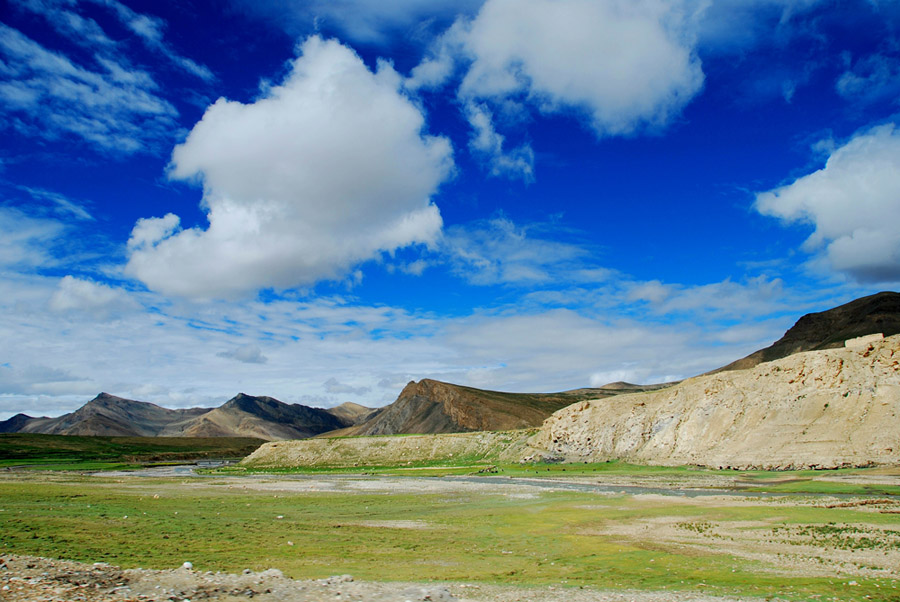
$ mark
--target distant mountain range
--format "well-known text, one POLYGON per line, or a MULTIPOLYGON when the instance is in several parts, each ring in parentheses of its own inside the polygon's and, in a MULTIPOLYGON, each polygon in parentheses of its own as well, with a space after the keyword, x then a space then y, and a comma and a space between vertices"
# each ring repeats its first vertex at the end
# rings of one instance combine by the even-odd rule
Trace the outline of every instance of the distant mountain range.
POLYGON ((241 393, 217 408, 166 409, 151 403, 126 399, 102 393, 77 410, 55 418, 36 418, 20 414, 0 423, 0 433, 19 432, 70 435, 121 436, 218 437, 255 437, 268 440, 307 438, 321 433, 349 427, 368 417, 373 410, 354 404, 346 404, 330 409, 313 408, 297 404, 287 404, 270 397, 255 397, 241 393))
POLYGON ((501 430, 539 426, 554 411, 577 401, 658 388, 616 383, 602 388, 582 389, 552 394, 523 394, 488 391, 425 379, 407 385, 394 403, 377 410, 349 402, 330 409, 314 408, 298 404, 288 404, 273 398, 239 394, 218 408, 166 409, 151 403, 126 399, 102 393, 74 412, 54 418, 36 418, 20 414, 0 423, 0 434, 17 432, 91 436, 246 437, 254 437, 267 440, 301 439, 319 435, 338 436, 373 434, 447 433, 480 430, 501 430))
MULTIPOLYGON (((342 436, 447 433, 488 430, 505 430, 540 426, 551 414, 576 402, 664 388, 676 384, 642 385, 614 383, 601 387, 540 394, 496 392, 425 379, 407 384, 393 404, 377 409, 349 403, 330 409, 313 408, 298 404, 288 404, 270 397, 256 397, 241 393, 218 408, 167 409, 150 403, 125 399, 102 393, 76 411, 56 418, 36 418, 20 414, 0 423, 0 433, 20 432, 74 435, 127 436, 252 437, 269 440, 297 439, 318 436, 342 436)), ((881 292, 824 312, 805 315, 776 343, 713 372, 741 370, 804 351, 841 347, 846 339, 876 333, 888 336, 900 333, 900 293, 881 292)))

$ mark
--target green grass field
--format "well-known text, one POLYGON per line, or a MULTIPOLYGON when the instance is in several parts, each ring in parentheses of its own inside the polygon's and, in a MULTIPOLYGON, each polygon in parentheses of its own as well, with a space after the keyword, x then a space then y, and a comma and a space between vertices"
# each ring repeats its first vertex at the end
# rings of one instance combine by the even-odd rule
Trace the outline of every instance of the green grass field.
POLYGON ((778 596, 790 600, 899 600, 897 574, 867 577, 780 570, 783 559, 771 551, 754 557, 739 551, 759 538, 819 537, 822 557, 845 550, 838 525, 865 523, 865 533, 878 533, 884 554, 895 554, 900 543, 891 535, 900 525, 897 516, 798 504, 733 504, 726 500, 679 500, 673 503, 632 495, 601 496, 579 492, 530 491, 525 495, 490 489, 409 493, 409 489, 323 493, 300 481, 286 488, 243 487, 247 479, 116 479, 30 473, 0 480, 0 552, 59 557, 87 562, 108 562, 127 567, 172 568, 190 560, 198 570, 261 570, 275 566, 294 578, 316 578, 345 573, 372 580, 459 581, 527 586, 548 585, 610 589, 678 590, 720 595, 778 596), (689 545, 665 538, 666 531, 704 540, 705 545, 689 545), (716 529, 737 538, 732 542, 716 539, 716 529), (644 532, 641 525, 665 526, 644 532))
POLYGON ((0 435, 0 468, 13 467, 26 467, 34 469, 67 470, 96 470, 116 468, 137 467, 151 463, 181 462, 205 459, 240 459, 251 453, 265 441, 252 438, 188 438, 166 437, 107 437, 73 436, 15 433, 0 435))

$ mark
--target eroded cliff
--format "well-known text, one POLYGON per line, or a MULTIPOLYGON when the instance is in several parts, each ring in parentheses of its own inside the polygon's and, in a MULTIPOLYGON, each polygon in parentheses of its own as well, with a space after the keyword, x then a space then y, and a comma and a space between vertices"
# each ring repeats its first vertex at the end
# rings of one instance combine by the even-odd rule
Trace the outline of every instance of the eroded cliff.
POLYGON ((825 468, 900 463, 900 334, 856 349, 832 349, 800 353, 746 370, 723 372, 692 378, 668 389, 576 403, 551 415, 531 443, 547 457, 569 461, 620 459, 634 462, 669 465, 693 464, 716 467, 780 469, 797 468, 825 468))

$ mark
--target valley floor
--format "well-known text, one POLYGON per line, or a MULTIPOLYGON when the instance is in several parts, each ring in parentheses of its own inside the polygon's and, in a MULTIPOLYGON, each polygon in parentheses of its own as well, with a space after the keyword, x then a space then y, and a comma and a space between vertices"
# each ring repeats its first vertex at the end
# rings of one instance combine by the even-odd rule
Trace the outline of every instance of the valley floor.
POLYGON ((758 599, 805 600, 900 600, 900 497, 891 494, 900 483, 895 470, 822 473, 822 493, 762 495, 753 490, 765 482, 787 491, 797 479, 785 474, 739 475, 699 472, 535 478, 300 475, 207 476, 108 473, 92 476, 57 473, 9 472, 0 475, 0 599, 16 602, 28 600, 253 600, 292 602, 327 600, 668 601, 758 599), (175 568, 191 561, 193 570, 175 568))

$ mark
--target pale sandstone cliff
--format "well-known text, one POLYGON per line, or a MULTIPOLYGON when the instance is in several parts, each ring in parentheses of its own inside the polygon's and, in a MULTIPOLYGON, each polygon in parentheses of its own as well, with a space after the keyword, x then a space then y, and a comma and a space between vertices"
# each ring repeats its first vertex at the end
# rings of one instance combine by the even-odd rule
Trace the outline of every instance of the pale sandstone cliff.
POLYGON ((663 390, 576 403, 553 414, 530 443, 546 457, 569 461, 621 459, 634 462, 669 465, 693 464, 716 467, 777 469, 900 464, 900 334, 859 348, 832 349, 800 353, 748 369, 700 376, 663 390))

